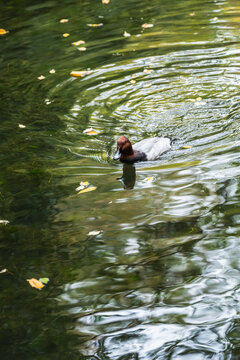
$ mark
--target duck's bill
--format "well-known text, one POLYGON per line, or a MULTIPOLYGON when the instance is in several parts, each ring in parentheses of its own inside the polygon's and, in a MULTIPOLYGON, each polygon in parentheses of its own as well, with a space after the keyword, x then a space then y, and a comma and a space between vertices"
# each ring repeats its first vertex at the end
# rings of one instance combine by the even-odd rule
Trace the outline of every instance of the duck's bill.
POLYGON ((119 148, 113 158, 115 160, 116 160, 120 159, 121 155, 120 150, 119 152, 119 148))

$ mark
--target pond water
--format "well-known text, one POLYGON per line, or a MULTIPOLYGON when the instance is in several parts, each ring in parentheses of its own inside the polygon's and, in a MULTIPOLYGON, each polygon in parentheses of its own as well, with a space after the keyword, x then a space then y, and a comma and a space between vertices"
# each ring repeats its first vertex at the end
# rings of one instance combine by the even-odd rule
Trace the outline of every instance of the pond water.
POLYGON ((10 0, 1 4, 0 27, 10 32, 0 36, 0 72, 1 76, 0 121, 0 219, 9 221, 0 223, 0 256, 1 312, 0 349, 1 359, 29 359, 170 360, 240 359, 240 157, 239 150, 240 90, 240 37, 239 33, 240 3, 233 0, 151 0, 113 0, 105 5, 99 0, 44 1, 10 0), (173 149, 156 161, 127 166, 112 160, 118 136, 128 135, 133 143, 149 136, 166 135, 175 138, 173 149), (31 287, 27 279, 49 277, 49 283, 41 290, 31 287), (76 190, 83 181, 97 188, 93 191, 78 194, 76 190), (70 77, 70 71, 86 71, 90 74, 80 78, 70 77), (92 127, 98 134, 90 136, 82 131, 92 127), (85 44, 71 44, 83 39, 85 44))

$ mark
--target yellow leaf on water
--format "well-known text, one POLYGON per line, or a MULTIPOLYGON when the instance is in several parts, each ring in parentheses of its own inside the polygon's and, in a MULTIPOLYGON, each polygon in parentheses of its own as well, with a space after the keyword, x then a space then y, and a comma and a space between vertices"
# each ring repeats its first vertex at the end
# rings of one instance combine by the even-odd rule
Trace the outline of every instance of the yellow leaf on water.
POLYGON ((190 16, 195 16, 195 12, 193 12, 188 15, 190 16))
POLYGON ((193 147, 191 146, 189 146, 185 145, 187 146, 182 146, 183 149, 189 149, 193 147))
POLYGON ((88 186, 89 184, 89 182, 87 181, 83 181, 85 182, 80 182, 80 186, 79 186, 74 190, 78 191, 82 190, 88 186))
POLYGON ((150 28, 154 26, 153 24, 144 23, 142 26, 142 28, 150 28))
POLYGON ((81 47, 77 48, 79 51, 86 51, 88 49, 85 47, 81 47))
POLYGON ((146 178, 142 181, 149 182, 149 183, 152 182, 154 179, 154 177, 150 177, 146 178))
POLYGON ((147 73, 151 73, 153 71, 150 69, 144 69, 144 71, 142 72, 147 73))
POLYGON ((79 191, 77 195, 88 192, 96 190, 96 187, 94 186, 90 187, 84 189, 80 191, 79 191))
POLYGON ((6 225, 10 223, 9 222, 8 220, 0 220, 0 224, 6 225))
POLYGON ((0 272, 0 274, 6 273, 7 271, 6 267, 4 270, 3 268, 0 272))
POLYGON ((87 26, 92 27, 99 27, 103 26, 103 23, 99 23, 97 24, 87 24, 87 26))
POLYGON ((70 34, 69 33, 65 33, 61 36, 65 37, 65 38, 70 36, 70 34))
POLYGON ((83 133, 84 133, 88 135, 96 135, 99 133, 91 128, 89 128, 84 130, 83 129, 83 133))
POLYGON ((41 75, 37 78, 40 80, 46 79, 45 78, 45 76, 41 75))
POLYGON ((41 289, 44 287, 44 284, 40 281, 34 278, 30 279, 27 279, 28 283, 29 281, 30 286, 31 286, 40 290, 41 289))
POLYGON ((65 23, 69 21, 68 19, 60 19, 59 22, 61 23, 65 23))
POLYGON ((110 0, 102 0, 102 4, 109 4, 110 2, 110 0))
POLYGON ((202 97, 199 97, 195 100, 200 101, 202 100, 202 97))
POLYGON ((100 234, 102 232, 98 230, 94 230, 92 231, 91 231, 86 235, 91 236, 95 236, 100 234))
POLYGON ((56 72, 56 70, 54 69, 52 69, 48 72, 51 74, 57 73, 56 72))
POLYGON ((137 83, 136 82, 136 80, 133 79, 129 81, 132 83, 133 84, 137 83))
POLYGON ((9 31, 6 30, 1 28, 0 31, 0 35, 4 35, 8 33, 9 31))
POLYGON ((73 41, 72 45, 77 46, 82 45, 80 44, 85 44, 85 41, 81 40, 78 41, 74 42, 73 41))
POLYGON ((22 124, 17 125, 20 127, 18 128, 26 128, 26 126, 22 124))
POLYGON ((137 76, 138 75, 134 74, 130 76, 133 78, 133 79, 137 77, 137 76))
POLYGON ((90 71, 72 71, 70 74, 70 76, 75 77, 82 77, 90 74, 92 72, 90 71))
POLYGON ((130 37, 131 35, 131 34, 125 31, 124 32, 123 36, 126 37, 130 37))

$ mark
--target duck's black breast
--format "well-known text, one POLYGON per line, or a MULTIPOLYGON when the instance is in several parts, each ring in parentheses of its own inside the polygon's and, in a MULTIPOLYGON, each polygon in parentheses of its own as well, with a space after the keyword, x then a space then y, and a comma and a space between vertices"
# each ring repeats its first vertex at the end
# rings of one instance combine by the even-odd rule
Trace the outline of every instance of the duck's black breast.
POLYGON ((125 163, 131 164, 135 162, 144 161, 148 160, 147 159, 147 157, 145 153, 143 152, 138 151, 134 151, 134 154, 126 157, 120 158, 121 161, 125 163))

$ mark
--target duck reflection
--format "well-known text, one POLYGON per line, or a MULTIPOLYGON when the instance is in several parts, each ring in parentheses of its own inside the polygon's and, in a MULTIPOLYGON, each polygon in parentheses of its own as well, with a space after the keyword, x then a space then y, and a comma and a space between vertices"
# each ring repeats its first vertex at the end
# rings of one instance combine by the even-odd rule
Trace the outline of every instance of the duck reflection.
POLYGON ((136 170, 134 165, 130 164, 124 164, 123 167, 123 173, 121 178, 118 178, 116 179, 120 180, 124 188, 124 189, 128 190, 133 189, 135 184, 136 178, 136 170))

